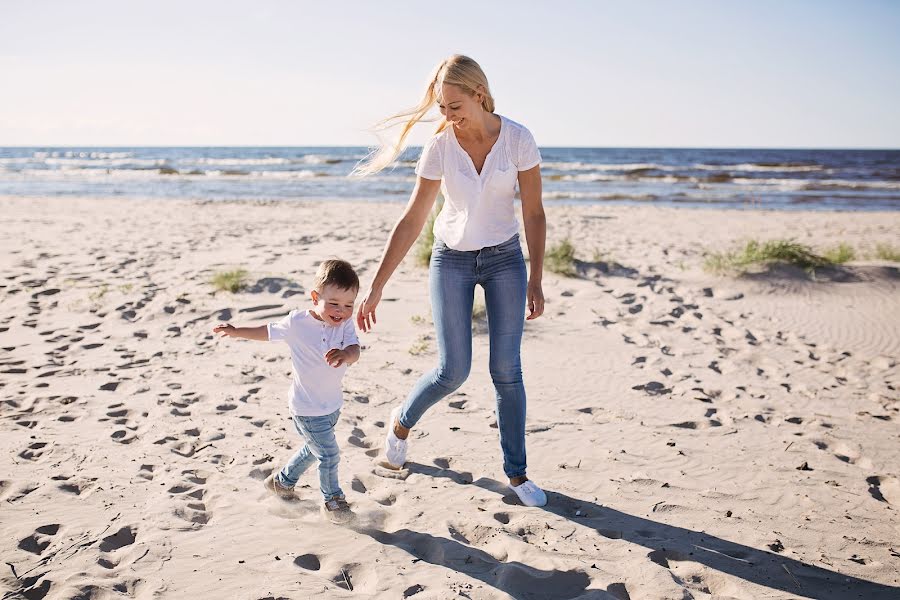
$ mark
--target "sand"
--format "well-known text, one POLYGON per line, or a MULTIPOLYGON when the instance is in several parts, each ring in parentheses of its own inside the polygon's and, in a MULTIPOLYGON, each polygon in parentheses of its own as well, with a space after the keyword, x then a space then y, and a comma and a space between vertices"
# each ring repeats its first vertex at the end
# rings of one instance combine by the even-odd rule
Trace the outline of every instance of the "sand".
POLYGON ((296 502, 268 495, 261 481, 299 446, 285 401, 291 363, 284 345, 216 338, 210 330, 218 321, 259 325, 307 304, 308 286, 318 261, 334 255, 352 261, 367 284, 402 205, 346 202, 291 203, 0 197, 0 441, 0 552, 4 598, 541 598, 674 599, 699 598, 900 598, 900 465, 898 370, 900 310, 897 263, 866 259, 810 278, 795 269, 774 269, 744 277, 711 275, 702 269, 704 251, 726 249, 740 239, 791 237, 819 249, 844 241, 865 252, 880 242, 900 245, 900 213, 727 211, 623 206, 548 206, 550 243, 570 236, 579 252, 576 277, 545 274, 546 315, 527 324, 522 357, 527 390, 529 475, 550 493, 547 508, 524 508, 504 486, 483 320, 475 323, 473 372, 464 387, 429 412, 412 434, 407 479, 386 479, 373 473, 389 411, 437 359, 424 270, 408 258, 386 289, 374 332, 362 336, 363 356, 345 377, 345 406, 336 431, 342 447, 341 482, 359 519, 351 528, 332 525, 320 517, 315 472, 304 475, 296 502), (208 281, 215 272, 245 268, 250 286, 240 293, 216 292, 208 281))

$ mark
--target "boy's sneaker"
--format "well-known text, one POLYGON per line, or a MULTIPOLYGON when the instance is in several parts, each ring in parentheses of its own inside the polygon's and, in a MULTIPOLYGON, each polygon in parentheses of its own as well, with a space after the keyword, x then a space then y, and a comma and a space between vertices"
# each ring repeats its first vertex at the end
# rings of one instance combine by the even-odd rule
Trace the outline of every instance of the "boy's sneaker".
POLYGON ((401 469, 405 463, 408 444, 407 440, 399 439, 394 432, 394 425, 398 421, 401 408, 401 406, 397 406, 391 412, 387 428, 387 432, 384 449, 387 463, 396 469, 401 469))
POLYGON ((264 480, 264 485, 269 491, 274 493, 280 497, 286 499, 293 499, 297 497, 294 492, 294 488, 283 486, 274 475, 270 475, 264 480))
POLYGON ((355 517, 344 497, 336 497, 325 502, 322 508, 322 515, 331 522, 337 524, 345 524, 353 520, 355 517))
POLYGON ((547 497, 544 491, 531 481, 528 480, 517 486, 508 485, 514 491, 524 506, 539 507, 547 504, 547 497))

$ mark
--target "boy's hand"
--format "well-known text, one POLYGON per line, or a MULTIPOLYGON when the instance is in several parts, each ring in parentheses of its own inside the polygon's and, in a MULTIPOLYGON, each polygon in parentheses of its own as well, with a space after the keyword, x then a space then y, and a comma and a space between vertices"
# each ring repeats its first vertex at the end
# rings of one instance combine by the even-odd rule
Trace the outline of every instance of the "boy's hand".
POLYGON ((236 328, 230 324, 226 323, 218 325, 213 329, 214 333, 220 333, 223 335, 220 337, 236 337, 235 334, 236 328))
POLYGON ((349 355, 343 350, 337 349, 331 349, 326 353, 325 358, 326 362, 332 367, 337 368, 346 363, 349 355))

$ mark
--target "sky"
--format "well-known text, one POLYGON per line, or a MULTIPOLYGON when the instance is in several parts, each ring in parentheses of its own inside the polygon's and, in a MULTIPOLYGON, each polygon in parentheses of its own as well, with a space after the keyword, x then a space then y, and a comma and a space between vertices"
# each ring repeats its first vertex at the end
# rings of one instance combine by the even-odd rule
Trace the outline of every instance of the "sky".
MULTIPOLYGON (((375 140, 369 129, 376 121, 418 102, 433 66, 452 53, 468 54, 486 71, 499 113, 528 126, 541 146, 900 148, 900 3, 891 0, 617 1, 468 1, 427 2, 406 0, 309 2, 304 0, 204 1, 0 0, 0 146, 269 145, 372 145, 375 140)), ((421 143, 433 132, 434 124, 419 125, 411 141, 421 143)))

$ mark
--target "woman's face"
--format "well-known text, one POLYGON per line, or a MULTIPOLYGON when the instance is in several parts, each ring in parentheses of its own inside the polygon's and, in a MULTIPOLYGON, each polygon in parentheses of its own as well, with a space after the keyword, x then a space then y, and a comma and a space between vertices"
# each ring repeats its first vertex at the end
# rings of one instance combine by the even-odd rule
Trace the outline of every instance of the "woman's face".
POLYGON ((441 87, 441 100, 439 104, 440 111, 451 124, 458 129, 464 129, 477 118, 481 116, 483 109, 481 105, 482 97, 479 93, 472 95, 467 94, 463 89, 458 86, 444 83, 441 87))

